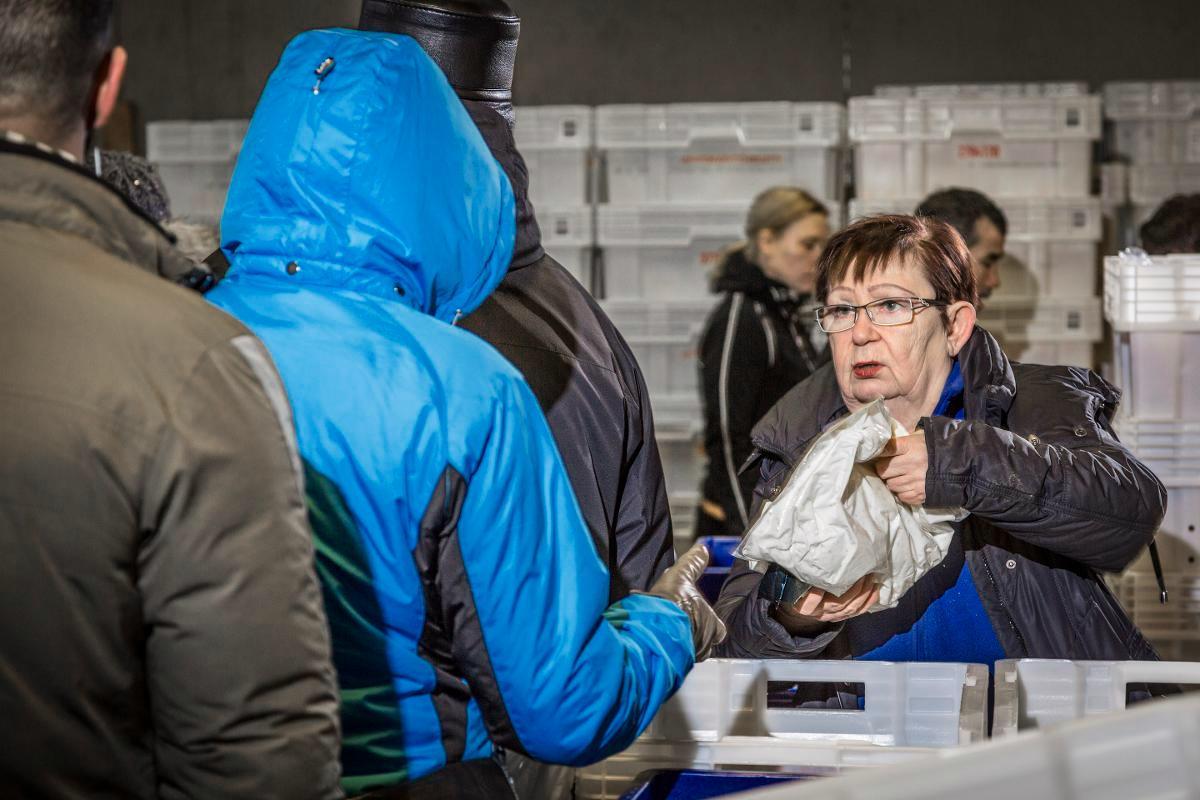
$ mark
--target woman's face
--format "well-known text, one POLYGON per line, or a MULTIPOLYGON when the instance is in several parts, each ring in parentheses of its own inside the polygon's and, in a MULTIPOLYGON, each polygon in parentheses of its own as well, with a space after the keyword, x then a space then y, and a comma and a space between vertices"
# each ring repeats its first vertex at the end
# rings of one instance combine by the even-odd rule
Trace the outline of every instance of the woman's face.
MULTIPOLYGON (((859 309, 853 328, 828 335, 840 390, 848 406, 853 409, 879 398, 908 405, 917 410, 907 425, 931 411, 940 395, 953 361, 974 327, 975 311, 969 303, 959 302, 945 309, 950 319, 949 331, 943 321, 942 310, 936 307, 916 308, 911 323, 892 326, 878 326, 870 321, 864 309, 859 309)), ((887 298, 917 298, 932 300, 936 294, 921 268, 899 260, 859 281, 851 283, 848 276, 830 289, 825 305, 859 305, 887 298)), ((900 408, 892 408, 898 417, 900 408)))
POLYGON ((760 231, 757 238, 760 266, 768 276, 786 285, 799 294, 810 294, 813 290, 816 274, 816 265, 831 234, 827 215, 814 213, 797 220, 777 235, 768 230, 760 231))

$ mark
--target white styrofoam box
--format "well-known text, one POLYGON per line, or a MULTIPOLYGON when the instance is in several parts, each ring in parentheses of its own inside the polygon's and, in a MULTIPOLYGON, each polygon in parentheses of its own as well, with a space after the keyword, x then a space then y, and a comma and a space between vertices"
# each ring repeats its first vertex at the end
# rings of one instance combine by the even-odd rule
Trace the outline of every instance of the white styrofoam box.
POLYGON ((841 769, 889 763, 918 756, 932 748, 945 748, 984 740, 986 727, 988 670, 985 665, 851 661, 732 660, 714 659, 696 665, 677 694, 664 704, 644 734, 626 752, 578 772, 576 791, 580 798, 614 798, 629 787, 635 775, 646 769, 667 768, 841 769), (865 700, 863 710, 819 709, 769 706, 768 688, 779 690, 780 684, 862 682, 865 700))
POLYGON ((593 110, 587 106, 521 106, 515 108, 514 138, 527 166, 529 174, 529 193, 534 205, 577 206, 589 202, 588 177, 593 139, 593 110))
MULTIPOLYGON (((1006 241, 1006 258, 1000 262, 1000 292, 1006 296, 1032 297, 1041 295, 1079 297, 1096 294, 1097 248, 1103 232, 1102 207, 1096 198, 1075 199, 1005 199, 998 203, 1008 222, 1006 241)), ((871 214, 912 214, 921 201, 917 199, 873 200, 852 200, 849 207, 852 220, 871 214)))
POLYGON ((1072 97, 1088 95, 1088 84, 1080 82, 1036 82, 1032 83, 998 83, 886 85, 876 87, 874 95, 878 97, 905 98, 910 97, 929 98, 984 99, 1015 98, 1072 97))
POLYGON ((1200 792, 1200 698, 1186 697, 1141 705, 1123 712, 1093 717, 957 750, 938 751, 926 758, 875 770, 861 770, 841 776, 785 785, 737 795, 746 800, 960 800, 965 797, 977 800, 1124 800, 1132 798, 1196 798, 1200 792))
POLYGON ((1105 316, 1116 331, 1200 331, 1200 255, 1147 256, 1127 255, 1106 257, 1104 264, 1104 306, 1105 316))
POLYGON ((1164 481, 1175 482, 1192 480, 1200 483, 1200 418, 1193 420, 1149 420, 1120 414, 1116 421, 1116 431, 1122 442, 1157 476, 1164 481))
POLYGON ((1114 334, 1113 349, 1115 383, 1123 390, 1121 412, 1144 420, 1200 420, 1200 393, 1196 389, 1196 376, 1200 374, 1200 329, 1192 332, 1150 331, 1118 332, 1114 334))
POLYGON ((995 663, 994 694, 995 702, 991 737, 1015 735, 1020 730, 1044 727, 1090 716, 1125 709, 1127 700, 1127 685, 1132 684, 1200 684, 1200 663, 1181 663, 1158 661, 1089 661, 1014 659, 995 663))
POLYGON ((1095 96, 979 99, 858 97, 850 100, 850 138, 855 144, 856 196, 865 199, 924 196, 931 191, 952 186, 970 186, 995 197, 1083 197, 1090 194, 1091 141, 1100 136, 1099 98, 1095 96))
POLYGON ((979 314, 979 325, 1006 342, 1036 342, 1047 341, 1070 342, 1098 342, 1102 336, 1100 299, 1096 297, 1071 298, 1055 297, 1018 298, 995 296, 988 300, 979 314))
POLYGON ((665 300, 705 298, 708 294, 709 273, 718 265, 726 249, 742 238, 746 209, 743 205, 705 206, 678 206, 656 205, 629 207, 600 206, 598 210, 597 241, 603 252, 604 294, 605 298, 642 298, 665 300))
POLYGON ((537 207, 537 217, 542 236, 542 244, 545 250, 559 262, 586 287, 591 289, 593 284, 594 230, 594 218, 591 208, 583 206, 569 208, 537 207))
POLYGON ((673 432, 662 432, 657 434, 657 442, 662 463, 668 494, 696 492, 702 481, 706 459, 701 441, 698 435, 690 435, 673 432))
POLYGON ((1105 116, 1114 121, 1112 145, 1113 154, 1129 160, 1136 164, 1176 164, 1200 162, 1200 81, 1177 81, 1173 82, 1127 82, 1107 84, 1104 88, 1105 116))
POLYGON ((801 186, 820 198, 836 201, 840 196, 838 153, 844 138, 845 109, 838 104, 775 102, 600 106, 596 111, 596 138, 598 147, 605 153, 608 203, 633 204, 660 202, 735 202, 746 204, 763 189, 778 185, 801 186))
POLYGON ((249 125, 249 120, 218 120, 201 122, 189 121, 168 121, 151 123, 146 126, 147 159, 155 163, 231 162, 236 160, 249 125))
POLYGON ((1135 625, 1157 646, 1168 650, 1173 643, 1191 643, 1193 647, 1200 642, 1200 571, 1192 564, 1177 571, 1165 571, 1163 576, 1168 595, 1168 603, 1161 602, 1159 585, 1156 576, 1149 570, 1129 571, 1120 577, 1120 599, 1135 625))
POLYGON ((1190 194, 1200 192, 1200 164, 1156 164, 1152 165, 1134 165, 1129 168, 1129 197, 1135 204, 1156 206, 1166 199, 1177 194, 1190 194))

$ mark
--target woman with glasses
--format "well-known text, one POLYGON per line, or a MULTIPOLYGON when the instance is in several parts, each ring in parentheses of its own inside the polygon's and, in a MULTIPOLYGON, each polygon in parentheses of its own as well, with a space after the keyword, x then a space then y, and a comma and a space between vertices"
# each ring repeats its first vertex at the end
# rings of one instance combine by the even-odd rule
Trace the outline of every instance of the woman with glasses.
POLYGON ((1156 477, 1118 442, 1110 427, 1120 394, 1094 373, 1074 368, 1011 363, 991 335, 976 325, 977 291, 969 252, 960 236, 946 223, 904 215, 862 219, 832 238, 821 259, 816 275, 817 319, 829 338, 832 361, 786 395, 754 429, 757 466, 756 506, 777 494, 807 445, 830 423, 880 397, 910 435, 895 439, 873 466, 898 499, 908 504, 966 509, 948 555, 891 609, 865 615, 877 596, 875 578, 868 574, 841 598, 814 589, 793 603, 775 601, 760 587, 762 576, 739 563, 724 588, 717 608, 730 630, 720 654, 731 657, 830 658, 991 663, 1001 658, 1156 659, 1156 654, 1105 586, 1099 573, 1123 571, 1150 542, 1165 510, 1165 492, 1156 477))
POLYGON ((709 316, 701 338, 699 364, 705 424, 704 441, 707 461, 695 531, 696 536, 741 535, 748 521, 755 475, 738 471, 751 452, 750 433, 754 424, 789 390, 812 373, 823 360, 822 348, 813 343, 814 322, 810 305, 817 262, 830 233, 827 208, 808 193, 795 187, 775 187, 760 194, 751 206, 746 223, 746 242, 726 253, 713 276, 712 289, 723 296, 709 316))

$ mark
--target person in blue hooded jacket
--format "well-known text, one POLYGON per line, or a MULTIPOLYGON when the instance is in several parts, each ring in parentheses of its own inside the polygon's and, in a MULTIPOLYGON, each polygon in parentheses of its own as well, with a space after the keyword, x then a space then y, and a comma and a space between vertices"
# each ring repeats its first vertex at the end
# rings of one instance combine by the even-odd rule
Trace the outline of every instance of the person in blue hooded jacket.
POLYGON ((396 35, 334 30, 303 33, 288 46, 262 94, 239 160, 222 220, 223 249, 231 265, 227 279, 208 297, 259 334, 274 359, 291 398, 341 692, 344 788, 353 795, 402 784, 401 796, 503 797, 510 790, 495 756, 506 747, 552 763, 585 764, 623 749, 640 733, 690 669, 724 634, 719 622, 693 586, 707 559, 703 549, 685 555, 651 590, 606 608, 610 580, 590 538, 537 400, 515 370, 484 342, 450 324, 479 305, 505 274, 514 246, 515 212, 512 188, 441 72, 412 39, 396 35))

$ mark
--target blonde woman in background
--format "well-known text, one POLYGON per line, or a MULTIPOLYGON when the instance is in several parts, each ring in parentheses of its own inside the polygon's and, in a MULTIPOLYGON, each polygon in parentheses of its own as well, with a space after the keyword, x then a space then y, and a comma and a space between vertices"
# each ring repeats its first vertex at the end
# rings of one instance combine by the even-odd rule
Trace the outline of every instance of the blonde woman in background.
POLYGON ((746 223, 746 241, 728 252, 713 274, 712 292, 724 295, 709 316, 701 339, 699 364, 705 423, 704 445, 708 459, 696 524, 696 535, 740 535, 747 525, 751 494, 757 475, 737 473, 752 451, 751 428, 787 391, 807 377, 825 360, 823 344, 814 343, 814 318, 807 312, 816 274, 816 264, 831 233, 827 208, 806 191, 793 187, 775 187, 762 192, 751 206, 746 223))

